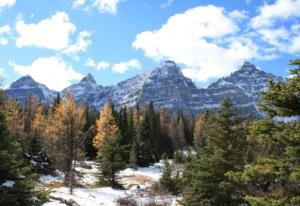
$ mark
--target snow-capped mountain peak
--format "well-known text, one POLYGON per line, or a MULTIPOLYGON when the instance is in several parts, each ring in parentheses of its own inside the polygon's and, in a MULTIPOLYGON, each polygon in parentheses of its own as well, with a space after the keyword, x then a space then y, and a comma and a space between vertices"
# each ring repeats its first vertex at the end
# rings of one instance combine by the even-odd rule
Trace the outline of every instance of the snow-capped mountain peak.
POLYGON ((31 76, 27 75, 23 77, 22 77, 16 81, 11 84, 11 85, 5 92, 7 96, 14 96, 22 103, 24 103, 26 99, 29 92, 30 92, 35 96, 39 97, 42 101, 50 101, 55 97, 56 93, 56 92, 49 89, 44 85, 35 81, 31 76))
MULTIPOLYGON (((77 102, 83 101, 100 109, 108 101, 114 103, 115 107, 127 106, 131 107, 137 104, 145 105, 152 101, 156 107, 162 107, 175 110, 183 111, 189 113, 199 112, 205 109, 217 109, 220 105, 222 98, 229 97, 235 106, 243 109, 248 114, 259 115, 261 114, 256 104, 260 99, 260 92, 265 90, 268 85, 268 81, 270 77, 280 82, 283 79, 258 69, 253 64, 246 62, 242 65, 240 69, 228 76, 224 77, 213 83, 206 89, 198 89, 192 81, 183 75, 179 66, 173 61, 168 60, 163 62, 154 69, 121 82, 114 86, 104 87, 97 84, 93 76, 90 73, 79 82, 63 90, 62 95, 67 91, 70 91, 77 102)), ((36 83, 31 77, 27 76, 15 81, 6 92, 10 96, 14 96, 25 99, 26 95, 29 91, 45 99, 51 95, 46 86, 36 83)))
POLYGON ((79 82, 88 83, 92 85, 97 85, 97 84, 92 74, 91 73, 87 73, 89 74, 83 78, 83 79, 79 82))

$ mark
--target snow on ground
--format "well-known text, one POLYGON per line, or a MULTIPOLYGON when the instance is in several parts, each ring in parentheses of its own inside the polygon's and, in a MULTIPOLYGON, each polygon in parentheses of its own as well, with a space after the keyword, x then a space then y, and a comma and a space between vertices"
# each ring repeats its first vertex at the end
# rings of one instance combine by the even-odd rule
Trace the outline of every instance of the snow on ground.
POLYGON ((3 187, 12 188, 14 186, 15 182, 14 181, 6 180, 2 185, 3 187))
POLYGON ((101 205, 106 206, 113 206, 117 205, 116 201, 120 198, 124 198, 131 197, 138 200, 139 205, 143 205, 147 202, 151 201, 162 202, 168 199, 173 203, 169 205, 175 206, 177 197, 173 196, 150 196, 145 193, 150 186, 159 180, 163 170, 163 161, 156 163, 152 166, 142 168, 138 168, 135 170, 129 168, 121 171, 118 176, 120 183, 125 186, 125 190, 119 190, 108 187, 104 187, 100 188, 96 185, 99 172, 99 166, 96 162, 90 161, 86 161, 77 163, 76 170, 82 174, 82 178, 78 182, 83 186, 74 188, 73 195, 70 195, 68 188, 62 186, 64 176, 59 171, 56 177, 49 175, 42 176, 40 179, 41 184, 51 189, 50 202, 44 204, 44 206, 67 206, 56 199, 58 198, 69 201, 73 200, 81 206, 97 206, 101 205), (53 188, 49 185, 59 185, 53 188))

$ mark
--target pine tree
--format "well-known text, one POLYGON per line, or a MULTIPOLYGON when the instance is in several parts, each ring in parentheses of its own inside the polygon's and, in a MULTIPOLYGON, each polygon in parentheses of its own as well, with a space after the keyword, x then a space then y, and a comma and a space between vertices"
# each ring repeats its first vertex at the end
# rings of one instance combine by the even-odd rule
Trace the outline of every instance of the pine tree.
POLYGON ((97 134, 94 139, 94 143, 95 147, 99 149, 98 154, 98 160, 101 165, 101 169, 100 182, 113 186, 118 186, 116 178, 116 173, 124 168, 125 164, 122 160, 121 155, 123 153, 122 148, 120 145, 120 132, 115 118, 113 112, 111 105, 105 104, 103 108, 97 121, 97 134))
POLYGON ((232 206, 244 203, 243 197, 240 186, 233 183, 227 175, 231 172, 241 172, 244 166, 243 161, 243 153, 245 145, 245 130, 240 119, 232 107, 230 100, 225 99, 220 110, 215 116, 211 117, 204 135, 207 143, 206 145, 198 148, 197 155, 193 158, 191 162, 186 165, 183 176, 183 205, 193 206, 206 205, 215 205, 232 206))
POLYGON ((299 93, 300 89, 300 60, 295 60, 290 63, 298 67, 291 70, 291 77, 284 82, 278 82, 270 81, 269 89, 262 93, 262 102, 261 107, 269 116, 265 119, 256 121, 250 128, 250 134, 248 138, 254 146, 255 156, 255 160, 246 167, 243 172, 236 173, 232 174, 232 179, 239 183, 247 185, 245 188, 246 199, 250 205, 300 205, 300 191, 299 187, 300 179, 300 151, 299 147, 300 143, 300 122, 282 122, 274 121, 273 116, 288 118, 295 115, 300 116, 300 111, 299 107, 300 99, 299 93))
MULTIPOLYGON (((5 116, 2 109, 0 111, 0 163, 0 205, 9 205, 24 206, 41 205, 44 200, 37 198, 37 191, 35 191, 35 183, 36 179, 34 174, 32 174, 30 167, 26 166, 23 161, 22 154, 22 150, 19 143, 16 141, 15 136, 9 135, 6 125, 5 116)), ((1 108, 3 108, 3 94, 1 91, 0 98, 0 102, 1 108)))

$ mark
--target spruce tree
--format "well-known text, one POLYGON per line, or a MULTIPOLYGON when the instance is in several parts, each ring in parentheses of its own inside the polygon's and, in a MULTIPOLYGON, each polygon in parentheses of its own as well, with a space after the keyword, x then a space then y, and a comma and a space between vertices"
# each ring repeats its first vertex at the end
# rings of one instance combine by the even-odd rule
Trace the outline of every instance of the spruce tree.
POLYGON ((41 205, 43 200, 37 197, 37 191, 35 190, 35 186, 36 176, 32 172, 30 167, 26 166, 23 160, 22 155, 22 150, 20 144, 16 140, 14 136, 10 135, 9 131, 7 131, 5 116, 3 112, 3 94, 1 91, 0 96, 0 103, 1 107, 0 114, 0 173, 0 205, 30 206, 35 205, 41 205))
POLYGON ((173 191, 175 186, 174 182, 172 178, 172 169, 170 164, 166 156, 163 157, 164 161, 164 168, 161 177, 159 181, 159 183, 164 190, 171 192, 173 191))
POLYGON ((243 154, 245 143, 245 137, 246 133, 241 120, 232 107, 231 101, 228 99, 224 99, 220 111, 215 115, 209 118, 209 122, 205 134, 203 134, 206 141, 206 145, 198 148, 197 155, 193 158, 191 162, 186 165, 183 175, 183 205, 190 206, 202 206, 216 205, 231 206, 244 204, 243 195, 240 191, 240 187, 232 182, 227 175, 232 172, 242 171, 244 165, 243 162, 243 154))
POLYGON ((292 205, 290 206, 300 205, 300 191, 299 187, 300 179, 300 121, 294 121, 289 122, 281 121, 275 121, 276 119, 292 117, 299 117, 300 113, 299 104, 300 106, 300 98, 299 94, 300 88, 300 60, 295 60, 290 64, 298 66, 290 71, 291 77, 284 82, 278 82, 270 81, 269 89, 262 93, 262 102, 261 107, 268 115, 265 119, 256 121, 251 127, 248 139, 252 142, 255 153, 255 159, 241 172, 232 174, 232 179, 238 182, 246 185, 245 190, 246 199, 250 205, 292 205))

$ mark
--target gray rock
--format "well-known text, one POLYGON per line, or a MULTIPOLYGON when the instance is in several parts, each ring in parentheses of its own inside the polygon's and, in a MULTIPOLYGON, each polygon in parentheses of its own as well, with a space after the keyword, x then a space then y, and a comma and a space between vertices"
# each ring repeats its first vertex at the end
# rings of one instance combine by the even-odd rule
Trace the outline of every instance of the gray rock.
MULTIPOLYGON (((273 78, 276 81, 283 81, 282 77, 277 77, 258 69, 252 64, 245 62, 241 68, 227 77, 222 78, 213 83, 206 89, 198 89, 192 81, 183 75, 180 68, 172 61, 164 61, 155 69, 121 82, 114 86, 105 87, 98 85, 90 73, 78 83, 72 85, 61 92, 64 94, 69 91, 73 94, 74 98, 77 102, 85 102, 100 109, 105 102, 112 102, 118 108, 122 106, 134 107, 138 102, 142 106, 148 104, 151 100, 157 108, 162 107, 172 110, 178 110, 187 113, 198 113, 205 109, 216 109, 220 107, 221 100, 225 97, 230 97, 235 106, 242 109, 244 113, 258 116, 263 115, 256 105, 260 100, 260 92, 267 88, 269 78, 273 78)), ((22 100, 26 97, 26 93, 30 91, 44 100, 51 100, 54 96, 54 92, 46 88, 46 86, 36 83, 31 77, 23 77, 12 84, 6 92, 8 96, 15 96, 22 100)))

